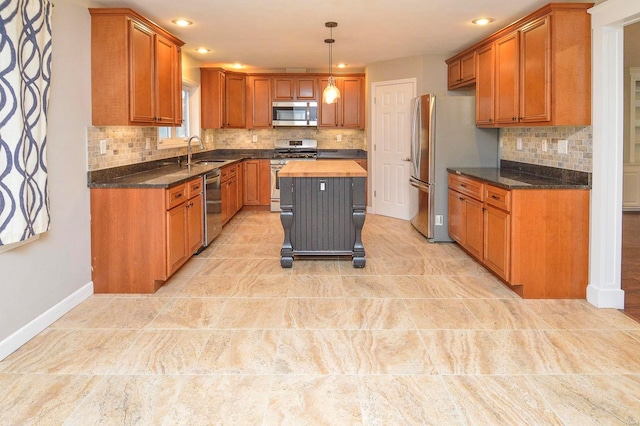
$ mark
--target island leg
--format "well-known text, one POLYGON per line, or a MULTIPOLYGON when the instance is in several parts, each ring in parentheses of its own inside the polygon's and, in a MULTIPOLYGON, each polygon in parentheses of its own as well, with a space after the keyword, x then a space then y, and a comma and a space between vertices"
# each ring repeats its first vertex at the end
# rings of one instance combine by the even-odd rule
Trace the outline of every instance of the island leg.
POLYGON ((366 263, 364 247, 362 241, 362 231, 365 220, 366 212, 366 200, 365 191, 366 179, 362 178, 352 178, 352 191, 353 209, 352 218, 355 229, 355 240, 352 253, 353 267, 356 268, 363 268, 366 263))
POLYGON ((294 216, 293 207, 293 199, 291 190, 285 190, 285 188, 292 188, 292 178, 280 178, 281 198, 281 211, 280 218, 284 232, 284 239, 281 251, 281 267, 286 268, 291 268, 293 265, 293 248, 291 242, 291 230, 293 223, 294 216))

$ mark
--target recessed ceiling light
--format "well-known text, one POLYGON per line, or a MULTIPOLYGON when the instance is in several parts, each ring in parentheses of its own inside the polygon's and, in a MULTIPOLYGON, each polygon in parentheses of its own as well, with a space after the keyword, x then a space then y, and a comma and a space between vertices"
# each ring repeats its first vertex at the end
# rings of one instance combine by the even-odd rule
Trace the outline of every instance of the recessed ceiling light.
POLYGON ((346 68, 347 66, 347 64, 341 63, 336 66, 339 68, 346 68))
POLYGON ((175 19, 171 21, 171 22, 179 26, 184 27, 189 26, 193 24, 193 22, 185 19, 175 19))
POLYGON ((491 18, 480 18, 472 21, 472 23, 478 25, 483 26, 493 22, 493 19, 491 18))
POLYGON ((212 50, 204 47, 199 47, 201 48, 194 49, 199 53, 204 54, 209 52, 212 50))
POLYGON ((239 69, 240 69, 244 67, 243 65, 239 63, 236 63, 232 65, 234 67, 232 68, 239 69))

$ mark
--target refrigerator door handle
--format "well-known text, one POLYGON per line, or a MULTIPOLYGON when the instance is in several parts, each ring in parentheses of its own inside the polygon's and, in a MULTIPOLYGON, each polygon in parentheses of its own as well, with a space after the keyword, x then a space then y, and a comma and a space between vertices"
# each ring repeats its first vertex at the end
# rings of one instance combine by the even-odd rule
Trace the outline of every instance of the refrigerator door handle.
POLYGON ((420 126, 420 97, 413 98, 413 108, 411 132, 411 163, 412 169, 411 174, 417 176, 419 175, 420 166, 419 161, 420 163, 420 126))

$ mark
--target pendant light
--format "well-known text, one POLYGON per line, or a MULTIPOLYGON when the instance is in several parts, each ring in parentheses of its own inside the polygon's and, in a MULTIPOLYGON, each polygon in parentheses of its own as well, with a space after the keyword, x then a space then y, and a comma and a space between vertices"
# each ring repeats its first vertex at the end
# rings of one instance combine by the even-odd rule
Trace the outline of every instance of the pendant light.
POLYGON ((330 28, 330 38, 324 40, 329 46, 329 62, 330 66, 329 69, 330 73, 329 77, 328 86, 324 89, 323 94, 323 103, 330 104, 335 103, 340 96, 340 92, 335 83, 335 80, 332 74, 332 45, 335 41, 332 37, 332 29, 338 26, 336 22, 326 22, 325 25, 326 27, 330 28))

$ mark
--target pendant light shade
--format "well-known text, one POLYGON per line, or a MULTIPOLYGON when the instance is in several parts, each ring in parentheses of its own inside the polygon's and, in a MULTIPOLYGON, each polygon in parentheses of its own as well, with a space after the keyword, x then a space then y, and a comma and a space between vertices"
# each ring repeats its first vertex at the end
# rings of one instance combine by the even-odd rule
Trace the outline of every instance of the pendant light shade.
POLYGON ((325 39, 325 43, 329 44, 329 77, 328 86, 324 89, 323 94, 323 103, 330 104, 335 103, 340 96, 340 92, 335 83, 335 80, 332 74, 332 45, 335 41, 332 37, 332 29, 338 26, 336 22, 326 22, 325 25, 326 27, 330 28, 330 39, 325 39))

